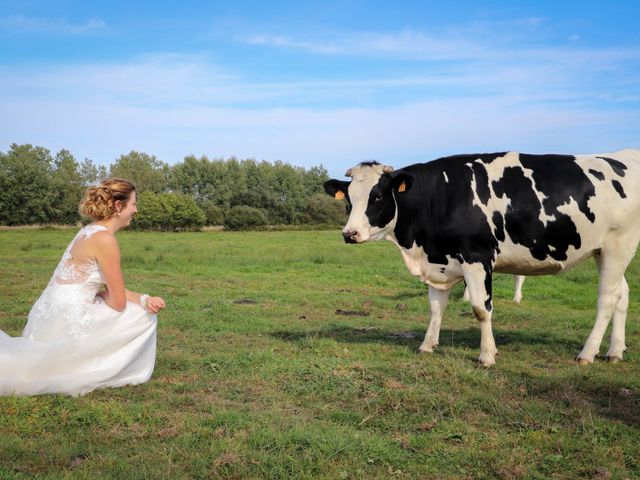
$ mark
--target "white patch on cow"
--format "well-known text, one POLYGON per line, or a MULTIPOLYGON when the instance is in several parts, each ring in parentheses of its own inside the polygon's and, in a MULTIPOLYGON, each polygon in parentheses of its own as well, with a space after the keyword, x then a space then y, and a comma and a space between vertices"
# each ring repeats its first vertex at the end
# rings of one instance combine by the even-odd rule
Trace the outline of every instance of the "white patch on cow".
POLYGON ((420 278, 422 282, 432 287, 442 290, 446 290, 451 288, 461 281, 463 276, 460 263, 457 259, 449 258, 447 265, 437 264, 430 263, 422 247, 418 246, 415 242, 409 250, 400 246, 394 236, 387 238, 398 246, 406 266, 410 274, 420 278))
POLYGON ((482 205, 478 197, 476 189, 476 185, 475 174, 473 171, 472 167, 472 163, 466 163, 466 167, 467 165, 471 171, 471 190, 473 197, 472 201, 472 205, 482 208, 482 205))
POLYGON ((540 212, 538 217, 545 227, 546 227, 548 223, 556 220, 554 215, 549 215, 545 210, 544 206, 544 202, 548 197, 541 192, 538 188, 534 179, 532 170, 521 166, 521 169, 524 175, 530 182, 533 190, 539 202, 540 206, 540 212))
POLYGON ((447 175, 446 172, 443 171, 443 175, 446 183, 449 183, 449 180, 447 175))
POLYGON ((500 246, 501 251, 496 260, 494 267, 494 271, 498 273, 504 273, 520 275, 531 275, 554 274, 564 270, 565 266, 563 262, 554 259, 549 257, 543 261, 533 258, 528 247, 519 244, 515 244, 507 234, 505 239, 500 246))

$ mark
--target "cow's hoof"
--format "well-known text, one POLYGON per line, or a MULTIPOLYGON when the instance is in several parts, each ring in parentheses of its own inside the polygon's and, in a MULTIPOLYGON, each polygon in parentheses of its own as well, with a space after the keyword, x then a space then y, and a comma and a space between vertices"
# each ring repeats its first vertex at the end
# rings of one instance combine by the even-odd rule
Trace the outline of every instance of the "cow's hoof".
POLYGON ((593 362, 583 358, 577 358, 576 361, 578 365, 583 366, 587 365, 591 365, 593 362))
POLYGON ((607 362, 613 364, 617 363, 621 361, 623 359, 617 356, 608 356, 607 358, 607 362))
POLYGON ((418 353, 433 353, 435 347, 436 347, 440 344, 436 343, 431 344, 426 342, 422 344, 421 344, 418 350, 418 353))
POLYGON ((485 368, 489 368, 495 365, 495 360, 484 360, 479 358, 476 362, 476 364, 480 367, 485 368))

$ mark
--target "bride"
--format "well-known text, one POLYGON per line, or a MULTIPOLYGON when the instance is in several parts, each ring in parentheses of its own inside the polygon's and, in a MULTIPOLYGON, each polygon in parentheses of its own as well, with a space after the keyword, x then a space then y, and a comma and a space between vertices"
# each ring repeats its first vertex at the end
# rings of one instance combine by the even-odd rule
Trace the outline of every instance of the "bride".
POLYGON ((135 187, 127 180, 112 178, 88 189, 80 205, 81 214, 92 218, 94 222, 82 228, 66 249, 48 285, 29 313, 28 320, 21 337, 11 337, 0 330, 0 395, 34 395, 46 393, 58 393, 81 395, 98 388, 145 383, 151 376, 155 361, 157 312, 165 307, 164 299, 134 292, 125 288, 120 262, 120 253, 115 233, 130 224, 133 215, 137 212, 135 187))

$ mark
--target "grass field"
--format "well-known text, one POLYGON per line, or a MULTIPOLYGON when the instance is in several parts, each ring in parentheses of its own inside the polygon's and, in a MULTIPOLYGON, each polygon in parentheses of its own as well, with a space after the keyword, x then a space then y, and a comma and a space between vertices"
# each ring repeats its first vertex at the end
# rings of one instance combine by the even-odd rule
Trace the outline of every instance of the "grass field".
MULTIPOLYGON (((324 478, 328 479, 413 478, 456 479, 611 479, 640 478, 640 263, 634 260, 627 277, 632 290, 625 361, 611 366, 599 358, 591 367, 578 367, 573 361, 593 325, 596 297, 595 268, 591 262, 561 276, 529 278, 525 284, 522 305, 512 304, 513 282, 507 275, 495 278, 494 332, 500 353, 495 367, 487 370, 474 364, 479 352, 479 330, 458 285, 446 313, 438 349, 432 356, 415 354, 427 327, 428 306, 425 287, 408 274, 397 250, 390 244, 344 245, 337 230, 296 232, 119 233, 127 285, 132 289, 164 296, 168 306, 159 319, 157 364, 151 381, 141 386, 96 391, 83 397, 43 396, 28 398, 0 398, 0 478, 172 479, 189 478, 324 478)), ((19 336, 31 305, 44 287, 75 230, 0 230, 0 329, 19 336)))

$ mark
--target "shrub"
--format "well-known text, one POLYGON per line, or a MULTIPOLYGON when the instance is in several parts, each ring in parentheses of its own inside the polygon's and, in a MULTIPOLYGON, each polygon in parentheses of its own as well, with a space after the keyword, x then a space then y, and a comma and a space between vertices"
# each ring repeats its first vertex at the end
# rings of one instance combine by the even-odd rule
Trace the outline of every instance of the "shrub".
POLYGON ((213 202, 209 200, 206 200, 199 202, 198 207, 205 213, 206 219, 205 225, 222 225, 224 220, 222 208, 217 205, 213 202))
POLYGON ((232 207, 224 219, 224 225, 226 229, 233 230, 244 230, 266 225, 267 223, 267 218, 263 210, 245 205, 237 205, 239 206, 232 207))
POLYGON ((204 226, 206 219, 205 213, 200 209, 192 198, 182 194, 156 193, 147 191, 142 193, 138 196, 138 213, 131 224, 133 228, 141 230, 151 230, 174 231, 197 230, 204 226))
POLYGON ((347 220, 346 208, 344 202, 333 198, 324 194, 316 194, 309 197, 303 217, 303 222, 310 224, 341 225, 345 224, 347 220))

